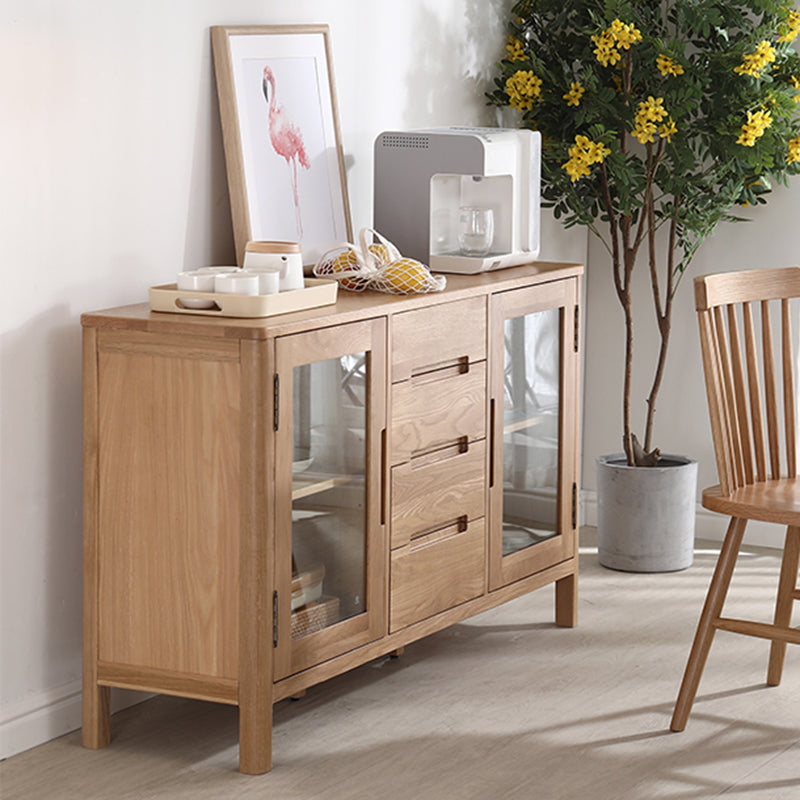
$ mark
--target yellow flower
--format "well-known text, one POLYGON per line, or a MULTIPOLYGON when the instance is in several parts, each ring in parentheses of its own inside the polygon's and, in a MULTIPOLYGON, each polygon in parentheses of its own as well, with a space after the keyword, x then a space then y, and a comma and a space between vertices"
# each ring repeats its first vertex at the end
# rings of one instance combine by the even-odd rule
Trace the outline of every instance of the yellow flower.
POLYGON ((563 95, 562 98, 568 101, 567 106, 578 106, 582 97, 585 92, 585 88, 581 86, 579 82, 572 82, 570 88, 569 92, 563 95))
POLYGON ((507 56, 509 61, 513 62, 525 59, 525 55, 523 45, 521 41, 513 36, 509 36, 508 43, 506 46, 507 56))
POLYGON ((614 65, 622 59, 620 49, 629 49, 632 44, 642 40, 642 33, 631 23, 623 23, 618 18, 611 22, 611 26, 600 33, 592 36, 592 40, 596 46, 594 52, 597 59, 603 66, 614 65))
POLYGON ((621 53, 616 49, 614 40, 607 30, 602 33, 591 37, 596 46, 594 52, 597 59, 603 66, 614 65, 621 60, 621 53))
POLYGON ((737 140, 738 144, 751 147, 755 145, 756 140, 763 135, 764 131, 770 126, 772 119, 770 112, 762 110, 754 112, 747 111, 747 122, 742 125, 741 132, 737 140))
POLYGON ((612 24, 610 29, 618 45, 624 49, 629 49, 632 44, 642 40, 642 34, 632 23, 628 24, 622 23, 619 19, 615 19, 612 24))
POLYGON ((777 42, 792 42, 800 33, 800 12, 790 9, 787 21, 779 26, 778 30, 779 36, 777 42))
POLYGON ((678 131, 672 118, 668 116, 667 122, 659 126, 658 131, 661 138, 666 138, 667 142, 671 142, 671 137, 678 131))
POLYGON ((532 109, 534 101, 541 97, 542 80, 531 71, 519 70, 506 81, 506 91, 509 96, 509 106, 522 111, 532 109))
POLYGON ((800 135, 788 141, 787 146, 788 144, 787 163, 790 164, 796 162, 800 162, 800 135))
POLYGON ((610 154, 611 150, 601 142, 593 142, 588 137, 581 135, 576 135, 574 145, 570 147, 568 151, 570 158, 562 167, 568 173, 573 183, 581 177, 590 174, 589 167, 593 164, 602 162, 606 156, 610 154))
POLYGON ((656 65, 662 76, 672 75, 677 76, 684 74, 684 70, 682 66, 674 61, 666 55, 661 54, 657 56, 656 65))
POLYGON ((793 76, 788 80, 792 86, 799 93, 794 96, 794 101, 800 103, 800 76, 793 76))
POLYGON ((775 60, 775 51, 771 44, 766 40, 762 40, 757 46, 755 52, 744 54, 742 64, 734 68, 734 72, 738 74, 746 74, 754 77, 758 77, 761 70, 770 63, 775 60))
MULTIPOLYGON (((642 144, 654 141, 654 136, 659 130, 658 125, 669 114, 663 105, 663 98, 656 98, 649 96, 646 101, 640 103, 636 114, 634 128, 631 134, 642 144)), ((677 130, 670 130, 675 127, 670 118, 669 123, 663 126, 665 132, 660 135, 667 140, 677 130)))

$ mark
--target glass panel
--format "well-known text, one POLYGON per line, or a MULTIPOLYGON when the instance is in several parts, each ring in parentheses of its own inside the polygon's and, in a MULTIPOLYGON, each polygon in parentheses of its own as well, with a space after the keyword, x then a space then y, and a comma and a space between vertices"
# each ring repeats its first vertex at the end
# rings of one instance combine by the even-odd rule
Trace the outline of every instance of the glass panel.
POLYGON ((292 607, 292 639, 307 635, 365 611, 366 491, 365 483, 368 362, 365 352, 294 367, 293 374, 292 607))
POLYGON ((559 443, 559 376, 560 372, 559 309, 552 309, 506 320, 504 327, 505 348, 503 462, 503 557, 555 536, 557 532, 559 443))

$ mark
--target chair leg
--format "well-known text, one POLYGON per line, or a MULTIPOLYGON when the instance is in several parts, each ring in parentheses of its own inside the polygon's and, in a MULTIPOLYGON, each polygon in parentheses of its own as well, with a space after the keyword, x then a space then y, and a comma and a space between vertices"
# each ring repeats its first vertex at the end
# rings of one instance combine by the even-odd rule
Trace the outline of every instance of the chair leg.
POLYGON ((707 594, 675 707, 670 727, 672 731, 683 731, 692 708, 715 631, 714 624, 721 614, 742 541, 747 519, 732 518, 727 532, 707 594))
MULTIPOLYGON (((800 527, 789 526, 787 529, 779 581, 774 621, 775 626, 786 628, 790 626, 794 599, 794 593, 797 586, 798 570, 800 563, 800 527)), ((787 642, 774 640, 771 645, 767 679, 767 684, 771 686, 777 686, 781 681, 787 642)))

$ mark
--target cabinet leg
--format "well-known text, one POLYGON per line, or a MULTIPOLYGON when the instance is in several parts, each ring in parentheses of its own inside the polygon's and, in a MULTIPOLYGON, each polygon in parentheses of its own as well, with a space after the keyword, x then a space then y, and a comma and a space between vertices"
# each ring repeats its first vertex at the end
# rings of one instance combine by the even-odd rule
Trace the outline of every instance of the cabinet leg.
POLYGON ((577 624, 577 612, 578 608, 577 597, 578 584, 577 579, 577 575, 574 573, 555 582, 555 621, 557 626, 564 627, 575 627, 577 624))
POLYGON ((85 748, 98 749, 108 745, 110 741, 110 687, 98 686, 95 682, 86 680, 84 684, 82 695, 82 743, 85 748))
POLYGON ((292 700, 299 700, 305 697, 308 691, 304 689, 291 695, 290 698, 292 700))
POLYGON ((404 654, 405 648, 404 646, 401 646, 389 653, 390 657, 394 659, 398 658, 404 654))
POLYGON ((239 706, 239 769, 242 773, 255 775, 265 773, 272 769, 272 708, 271 699, 268 708, 257 708, 255 704, 244 704, 239 706))

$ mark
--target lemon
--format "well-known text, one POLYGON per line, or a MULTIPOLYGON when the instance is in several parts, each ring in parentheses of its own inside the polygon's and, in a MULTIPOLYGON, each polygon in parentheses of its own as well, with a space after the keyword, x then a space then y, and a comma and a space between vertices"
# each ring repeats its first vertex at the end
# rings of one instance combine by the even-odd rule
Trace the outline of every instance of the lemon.
POLYGON ((402 258, 387 265, 381 272, 381 276, 389 289, 397 293, 413 293, 422 291, 425 287, 428 279, 429 273, 426 267, 419 262, 409 258, 402 258))
POLYGON ((391 258, 389 251, 385 244, 381 243, 373 243, 368 246, 369 252, 373 254, 379 264, 390 262, 391 258))
MULTIPOLYGON (((325 266, 333 274, 341 272, 359 269, 359 264, 356 256, 354 252, 350 250, 345 250, 338 255, 331 261, 326 262, 325 266)), ((340 283, 343 287, 354 291, 358 291, 364 288, 364 280, 357 278, 341 278, 340 283)))

